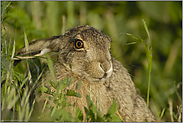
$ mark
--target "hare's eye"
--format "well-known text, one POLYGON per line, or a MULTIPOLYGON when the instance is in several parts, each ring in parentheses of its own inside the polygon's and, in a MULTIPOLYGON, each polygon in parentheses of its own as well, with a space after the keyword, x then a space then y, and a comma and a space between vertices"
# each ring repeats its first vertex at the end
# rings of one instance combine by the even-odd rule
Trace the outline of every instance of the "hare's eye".
POLYGON ((83 48, 83 42, 81 40, 77 39, 75 42, 75 47, 76 49, 80 49, 83 48))

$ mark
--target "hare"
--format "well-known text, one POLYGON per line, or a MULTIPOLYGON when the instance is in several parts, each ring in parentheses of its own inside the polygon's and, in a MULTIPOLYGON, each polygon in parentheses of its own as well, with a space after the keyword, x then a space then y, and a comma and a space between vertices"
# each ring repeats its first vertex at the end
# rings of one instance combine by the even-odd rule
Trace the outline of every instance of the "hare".
MULTIPOLYGON (((134 84, 126 68, 111 55, 110 49, 111 39, 107 36, 94 28, 87 25, 83 26, 74 27, 67 31, 65 34, 44 39, 37 40, 31 43, 30 43, 28 51, 26 51, 25 47, 22 48, 15 54, 20 55, 27 55, 40 56, 48 52, 57 52, 58 54, 57 62, 54 64, 55 76, 56 80, 60 81, 67 77, 73 78, 71 85, 67 88, 72 89, 81 94, 81 98, 70 96, 66 99, 71 103, 75 102, 75 106, 80 108, 84 114, 84 106, 87 107, 86 94, 90 95, 90 89, 91 87, 92 100, 97 103, 97 107, 99 107, 99 101, 101 102, 102 114, 106 114, 114 99, 117 97, 118 111, 125 122, 133 121, 137 122, 148 121, 156 121, 155 117, 148 108, 143 98, 138 95, 134 84), (76 90, 76 83, 81 80, 81 88, 76 90), (98 96, 100 93, 100 101, 98 96)), ((51 80, 53 79, 51 75, 50 71, 47 71, 42 79, 46 85, 46 78, 48 75, 51 80)), ((20 60, 16 60, 14 63, 15 66, 20 60)), ((25 58, 22 56, 16 56, 20 58, 25 58)), ((49 88, 53 91, 52 87, 49 88)))

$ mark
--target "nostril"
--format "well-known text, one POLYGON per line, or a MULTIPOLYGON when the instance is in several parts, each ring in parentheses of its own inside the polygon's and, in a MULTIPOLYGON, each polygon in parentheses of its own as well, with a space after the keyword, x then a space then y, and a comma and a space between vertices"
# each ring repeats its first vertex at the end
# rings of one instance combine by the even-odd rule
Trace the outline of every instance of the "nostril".
POLYGON ((103 78, 107 77, 107 73, 105 71, 103 78))
POLYGON ((103 62, 100 62, 99 64, 102 71, 103 75, 100 79, 108 77, 111 75, 111 69, 112 71, 111 63, 107 61, 103 62))
POLYGON ((103 70, 105 73, 108 69, 108 67, 109 67, 107 62, 103 62, 99 64, 101 65, 100 66, 103 70))
POLYGON ((100 67, 104 70, 103 66, 100 62, 100 67))

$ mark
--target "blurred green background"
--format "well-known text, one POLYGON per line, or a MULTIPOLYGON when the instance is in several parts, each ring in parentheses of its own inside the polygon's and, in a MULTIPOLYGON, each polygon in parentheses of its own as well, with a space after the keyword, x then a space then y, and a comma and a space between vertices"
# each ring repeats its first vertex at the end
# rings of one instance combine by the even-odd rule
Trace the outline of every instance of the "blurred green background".
MULTIPOLYGON (((148 40, 147 34, 142 23, 142 19, 144 19, 150 32, 153 61, 152 62, 151 82, 150 99, 150 108, 157 118, 158 119, 163 111, 164 112, 162 121, 172 121, 170 114, 170 104, 172 99, 173 109, 173 116, 176 121, 178 109, 182 104, 182 2, 143 2, 145 1, 137 2, 127 2, 123 1, 119 2, 71 2, 73 1, 66 2, 42 1, 30 2, 26 1, 10 2, 1 1, 1 47, 4 42, 2 40, 6 40, 13 44, 12 40, 16 42, 16 51, 24 46, 24 31, 26 34, 30 43, 34 40, 53 36, 54 35, 60 35, 70 28, 75 26, 87 24, 94 27, 112 38, 112 43, 111 48, 113 56, 123 64, 128 70, 135 84, 138 89, 138 93, 146 100, 148 76, 146 54, 142 43, 126 35, 128 33, 140 36, 146 43, 148 40)), ((15 69, 19 72, 24 73, 25 69, 20 63, 15 69)))

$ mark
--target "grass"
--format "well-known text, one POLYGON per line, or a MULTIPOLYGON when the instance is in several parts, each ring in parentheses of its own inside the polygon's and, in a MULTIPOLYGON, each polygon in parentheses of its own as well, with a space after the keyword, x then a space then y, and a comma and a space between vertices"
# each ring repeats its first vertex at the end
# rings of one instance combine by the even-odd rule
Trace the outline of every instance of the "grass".
MULTIPOLYGON (((160 121, 181 121, 182 107, 182 61, 181 43, 182 35, 181 23, 182 19, 181 8, 181 2, 99 2, 47 2, 49 1, 43 2, 36 1, 30 2, 15 2, 1 1, 1 62, 1 110, 2 118, 6 120, 15 120, 30 121, 35 109, 32 108, 34 104, 30 105, 28 98, 30 96, 31 90, 30 85, 34 88, 34 81, 36 84, 44 70, 45 64, 40 64, 39 60, 24 60, 14 68, 12 65, 12 58, 17 50, 34 40, 62 34, 67 29, 74 26, 88 24, 100 30, 111 37, 112 41, 111 50, 115 58, 121 62, 129 71, 136 86, 139 90, 141 96, 147 101, 147 105, 160 121), (152 10, 153 8, 161 9, 162 14, 152 10), (126 33, 136 38, 130 38, 125 35, 120 35, 126 33), (146 24, 141 22, 142 17, 146 22, 146 24), (29 74, 32 70, 37 74, 29 74), (27 38, 24 37, 26 33, 27 38), (32 84, 30 80, 32 77, 32 84), (139 37, 133 35, 139 35, 139 37), (27 44, 25 43, 27 39, 27 44)), ((78 108, 78 118, 82 115, 78 108)))
MULTIPOLYGON (((149 41, 150 43, 151 42, 150 35, 146 24, 144 20, 142 20, 144 25, 144 27, 146 31, 148 36, 149 42, 146 43, 146 45, 143 39, 142 41, 142 38, 138 36, 136 36, 136 37, 131 34, 127 33, 125 33, 129 36, 130 36, 135 39, 139 41, 143 44, 146 54, 148 66, 147 70, 148 72, 148 80, 147 95, 147 108, 149 108, 149 96, 150 92, 149 94, 150 90, 150 86, 151 76, 152 60, 152 46, 151 48, 149 41)), ((128 45, 134 44, 136 42, 131 42, 133 43, 128 43, 128 45)))
MULTIPOLYGON (((14 71, 13 66, 12 57, 9 53, 10 53, 10 51, 6 51, 10 48, 10 43, 9 45, 5 44, 2 48, 2 51, 7 53, 8 54, 1 54, 2 65, 1 70, 1 105, 2 103, 1 110, 2 114, 3 114, 1 118, 2 121, 29 121, 30 118, 32 113, 35 101, 34 99, 31 105, 30 104, 29 99, 31 95, 32 90, 31 89, 29 90, 30 85, 29 84, 31 83, 28 83, 30 79, 30 73, 29 75, 25 77, 24 75, 14 71)), ((15 45, 12 46, 15 47, 15 45)), ((14 51, 15 50, 11 51, 14 52, 14 51)))

